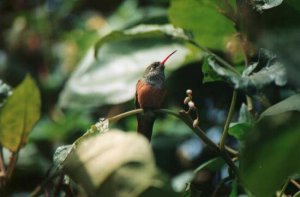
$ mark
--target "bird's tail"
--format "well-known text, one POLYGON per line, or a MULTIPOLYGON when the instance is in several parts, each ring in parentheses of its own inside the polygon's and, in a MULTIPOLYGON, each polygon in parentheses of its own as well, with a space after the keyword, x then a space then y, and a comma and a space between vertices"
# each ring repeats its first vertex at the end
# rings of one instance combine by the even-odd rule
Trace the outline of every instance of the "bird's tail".
POLYGON ((150 141, 151 139, 152 133, 154 122, 156 118, 155 114, 151 112, 145 112, 142 114, 138 114, 137 117, 137 132, 143 135, 150 141))

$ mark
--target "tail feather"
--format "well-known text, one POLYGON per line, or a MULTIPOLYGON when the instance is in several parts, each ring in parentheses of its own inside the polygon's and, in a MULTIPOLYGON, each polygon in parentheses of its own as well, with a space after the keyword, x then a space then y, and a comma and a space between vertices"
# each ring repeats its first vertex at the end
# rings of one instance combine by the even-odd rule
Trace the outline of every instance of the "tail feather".
POLYGON ((154 123, 156 116, 155 118, 154 114, 148 114, 147 112, 143 114, 138 114, 137 117, 137 132, 143 135, 150 141, 151 140, 152 132, 154 123))

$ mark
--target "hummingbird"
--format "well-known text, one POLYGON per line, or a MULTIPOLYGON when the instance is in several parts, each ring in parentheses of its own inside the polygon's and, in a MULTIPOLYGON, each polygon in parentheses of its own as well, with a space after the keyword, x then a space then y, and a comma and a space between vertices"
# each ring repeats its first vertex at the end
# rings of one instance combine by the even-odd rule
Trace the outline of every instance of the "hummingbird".
MULTIPOLYGON (((165 62, 177 51, 175 50, 160 62, 154 62, 147 67, 141 79, 139 79, 136 85, 135 104, 136 109, 141 108, 146 110, 149 109, 155 109, 160 108, 166 94, 164 68, 165 70, 165 62)), ((141 114, 137 114, 137 132, 143 135, 150 141, 152 133, 153 125, 156 117, 155 114, 149 111, 145 111, 141 114)))

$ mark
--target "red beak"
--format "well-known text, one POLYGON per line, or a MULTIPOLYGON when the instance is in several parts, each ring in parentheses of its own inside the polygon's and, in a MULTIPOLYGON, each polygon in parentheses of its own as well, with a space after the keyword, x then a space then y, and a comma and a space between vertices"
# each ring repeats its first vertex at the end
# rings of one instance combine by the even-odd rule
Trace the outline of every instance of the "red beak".
POLYGON ((160 65, 164 65, 167 60, 176 52, 176 50, 174 51, 170 54, 163 60, 160 62, 160 65))

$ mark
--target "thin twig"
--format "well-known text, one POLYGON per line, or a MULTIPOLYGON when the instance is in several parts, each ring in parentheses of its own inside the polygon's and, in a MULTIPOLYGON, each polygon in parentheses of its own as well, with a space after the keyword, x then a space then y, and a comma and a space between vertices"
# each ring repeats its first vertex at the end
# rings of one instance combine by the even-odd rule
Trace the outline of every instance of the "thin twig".
POLYGON ((12 152, 10 158, 7 169, 6 173, 7 175, 8 180, 10 177, 11 177, 16 164, 18 156, 18 152, 12 152))
POLYGON ((223 132, 222 137, 220 142, 220 146, 221 150, 225 150, 225 147, 226 139, 228 135, 229 126, 232 118, 236 102, 237 98, 237 90, 233 90, 233 93, 231 102, 229 112, 225 123, 223 132))
POLYGON ((121 119, 125 117, 138 114, 144 112, 144 110, 142 109, 137 109, 133 110, 117 115, 113 117, 108 118, 108 121, 111 122, 116 122, 121 119))
POLYGON ((290 182, 300 190, 300 184, 296 181, 294 179, 290 179, 290 182))
POLYGON ((225 183, 233 179, 231 178, 233 177, 228 176, 230 177, 227 177, 221 180, 220 182, 216 187, 212 195, 212 197, 216 197, 219 195, 217 195, 222 186, 224 186, 225 183))
POLYGON ((31 192, 30 197, 34 197, 39 196, 44 189, 48 183, 50 181, 54 178, 61 174, 61 172, 57 172, 59 171, 55 172, 50 176, 48 177, 39 185, 31 192))
POLYGON ((284 195, 284 191, 285 191, 290 181, 290 179, 287 179, 282 188, 279 194, 279 197, 282 197, 284 195))

